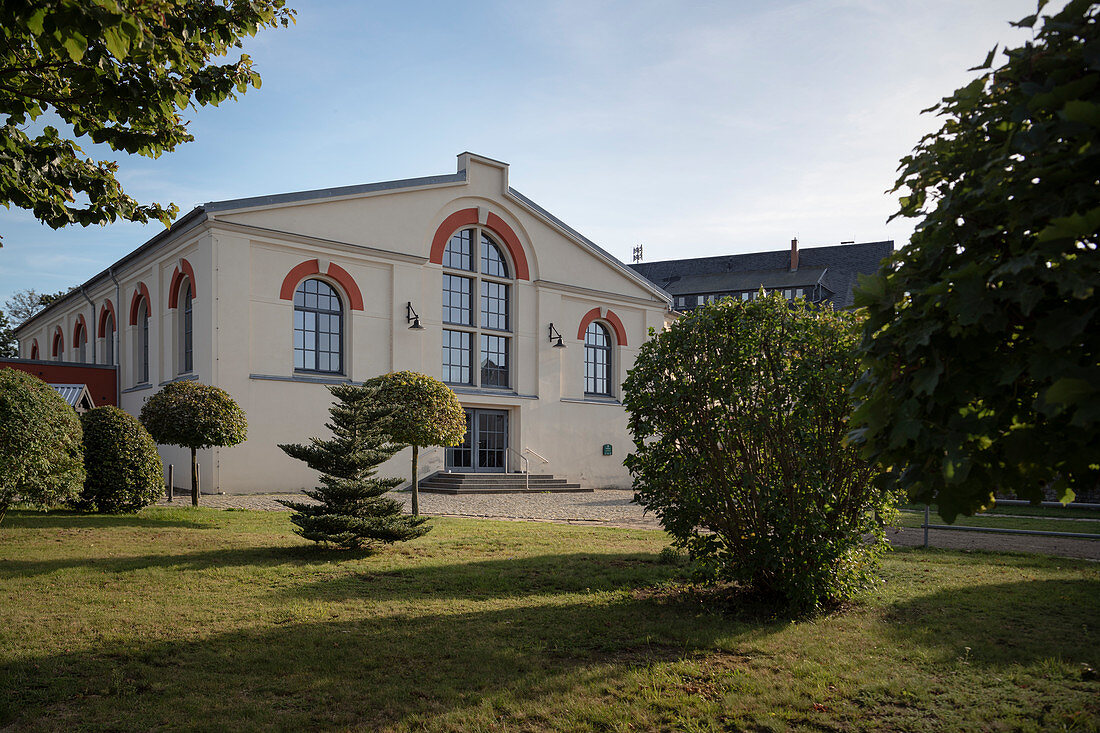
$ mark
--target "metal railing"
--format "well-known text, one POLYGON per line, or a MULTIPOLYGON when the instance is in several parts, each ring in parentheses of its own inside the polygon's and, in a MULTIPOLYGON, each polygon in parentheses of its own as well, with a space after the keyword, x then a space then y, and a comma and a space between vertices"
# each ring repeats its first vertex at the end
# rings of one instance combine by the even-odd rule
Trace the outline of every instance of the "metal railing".
MULTIPOLYGON (((529 491, 529 461, 525 456, 513 449, 509 448, 506 455, 514 455, 522 461, 523 461, 523 473, 525 476, 525 489, 529 491)), ((506 465, 506 473, 509 467, 506 465)))
POLYGON ((1041 530, 1009 529, 1005 528, 934 524, 930 524, 930 505, 925 505, 922 527, 924 532, 923 543, 924 548, 929 548, 929 529, 953 531, 964 531, 982 533, 1040 536, 1090 540, 1100 540, 1100 534, 1065 532, 1041 530))

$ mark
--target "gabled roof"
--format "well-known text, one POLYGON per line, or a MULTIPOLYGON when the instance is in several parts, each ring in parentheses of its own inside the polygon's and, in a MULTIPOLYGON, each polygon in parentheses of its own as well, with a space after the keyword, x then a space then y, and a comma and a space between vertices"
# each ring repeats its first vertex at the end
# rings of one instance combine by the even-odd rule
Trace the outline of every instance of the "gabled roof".
POLYGON ((877 271, 883 259, 893 252, 893 240, 883 241, 799 249, 799 267, 795 272, 790 269, 791 258, 790 249, 786 250, 640 263, 633 263, 630 267, 659 286, 675 294, 697 293, 744 289, 800 287, 819 283, 833 293, 831 300, 838 309, 853 305, 852 291, 859 273, 869 274, 877 271), (714 284, 713 290, 695 289, 704 283, 714 284))
MULTIPOLYGON (((456 173, 268 195, 208 202, 195 208, 180 218, 169 228, 160 232, 133 251, 17 326, 17 331, 52 311, 70 298, 78 296, 81 289, 90 287, 110 277, 111 273, 141 255, 160 246, 209 219, 211 214, 247 209, 325 201, 399 190, 461 185, 468 181, 467 169, 460 169, 456 173)), ((671 303, 670 295, 649 279, 643 277, 609 253, 519 192, 509 186, 506 196, 621 273, 665 302, 671 303)), ((458 157, 469 156, 507 168, 507 164, 471 153, 463 153, 458 157)))
POLYGON ((85 384, 50 384, 62 397, 71 406, 75 408, 79 407, 84 400, 89 407, 94 407, 94 403, 91 397, 89 390, 85 384))

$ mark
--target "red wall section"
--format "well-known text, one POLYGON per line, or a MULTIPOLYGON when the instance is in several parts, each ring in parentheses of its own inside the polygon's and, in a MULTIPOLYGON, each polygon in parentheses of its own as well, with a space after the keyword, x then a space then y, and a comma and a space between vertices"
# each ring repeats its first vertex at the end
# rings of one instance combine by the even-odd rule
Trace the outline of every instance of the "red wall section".
POLYGON ((116 367, 96 366, 76 363, 0 358, 0 368, 9 367, 29 373, 49 383, 58 384, 86 384, 95 406, 117 405, 116 382, 116 367))

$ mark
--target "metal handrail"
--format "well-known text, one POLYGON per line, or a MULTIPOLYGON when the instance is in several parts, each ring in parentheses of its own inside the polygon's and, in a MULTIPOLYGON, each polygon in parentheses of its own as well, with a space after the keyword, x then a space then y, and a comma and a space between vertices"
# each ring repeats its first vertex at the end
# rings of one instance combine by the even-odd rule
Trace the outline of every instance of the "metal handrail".
POLYGON ((551 462, 547 459, 528 447, 524 449, 524 451, 530 453, 541 460, 544 464, 548 464, 551 462))
POLYGON ((523 461, 524 465, 523 472, 525 476, 525 490, 529 490, 529 461, 525 456, 511 448, 510 448, 506 450, 509 454, 513 454, 521 460, 523 461))

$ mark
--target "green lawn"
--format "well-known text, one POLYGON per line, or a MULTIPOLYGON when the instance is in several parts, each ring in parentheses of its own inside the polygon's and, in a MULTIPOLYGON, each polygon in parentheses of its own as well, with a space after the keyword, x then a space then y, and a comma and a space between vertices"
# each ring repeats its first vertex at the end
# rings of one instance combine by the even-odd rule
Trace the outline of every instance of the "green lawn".
POLYGON ((830 617, 795 623, 755 618, 730 597, 677 586, 685 568, 657 556, 668 540, 659 532, 481 520, 439 519, 430 535, 372 556, 339 556, 318 551, 291 533, 286 513, 153 508, 133 517, 10 512, 0 529, 0 724, 22 730, 162 728, 432 730, 1100 730, 1100 685, 1082 665, 1100 669, 1100 566, 1082 561, 947 551, 897 551, 886 558, 883 585, 866 600, 830 617))
MULTIPOLYGON (((964 526, 1066 532, 1100 534, 1100 514, 1094 512, 1092 516, 1085 520, 1044 516, 1035 517, 1023 515, 1001 516, 990 516, 986 514, 979 514, 972 516, 958 516, 953 525, 964 526)), ((923 507, 920 511, 903 510, 901 514, 900 525, 904 527, 918 527, 923 524, 924 514, 923 507)), ((947 524, 937 512, 931 512, 930 524, 947 524)), ((994 515, 1001 513, 995 510, 994 515)))

